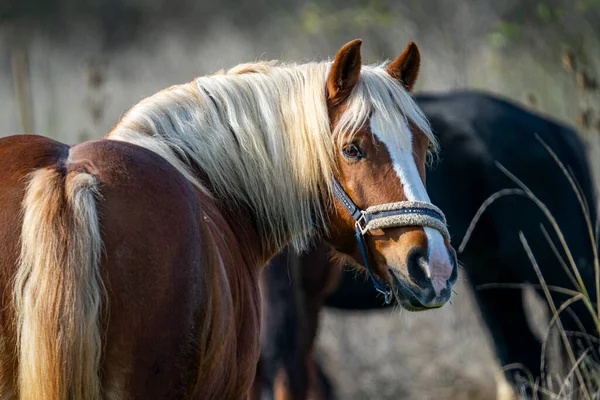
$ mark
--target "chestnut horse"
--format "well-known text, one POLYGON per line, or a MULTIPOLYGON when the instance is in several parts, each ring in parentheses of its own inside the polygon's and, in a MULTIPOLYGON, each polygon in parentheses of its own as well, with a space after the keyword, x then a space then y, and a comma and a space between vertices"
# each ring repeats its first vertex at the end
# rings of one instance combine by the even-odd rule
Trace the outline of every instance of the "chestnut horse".
POLYGON ((410 308, 426 309, 440 307, 449 300, 458 269, 442 212, 430 203, 423 183, 427 152, 438 147, 427 121, 409 93, 418 75, 421 55, 411 42, 403 54, 387 65, 361 66, 360 39, 342 46, 333 62, 298 64, 264 63, 247 64, 162 91, 136 104, 104 139, 70 146, 40 136, 13 136, 0 139, 0 292, 2 296, 0 346, 0 398, 41 399, 158 398, 245 399, 253 380, 259 355, 260 309, 258 278, 262 266, 289 242, 301 249, 317 234, 347 259, 368 268, 377 287, 410 308))
MULTIPOLYGON (((577 271, 594 304, 597 298, 594 274, 595 238, 591 238, 581 200, 593 226, 597 218, 596 195, 584 143, 572 129, 496 96, 472 90, 428 95, 416 95, 415 99, 430 121, 442 148, 440 163, 427 173, 428 191, 433 201, 444 209, 453 232, 453 244, 458 248, 479 208, 486 199, 496 192, 517 186, 494 165, 499 162, 526 184, 548 208, 558 223, 577 267, 577 271), (577 187, 576 192, 555 159, 564 164, 577 187), (542 145, 538 137, 553 151, 556 157, 542 145)), ((547 285, 578 291, 582 290, 562 265, 568 257, 546 217, 530 199, 522 196, 510 196, 499 199, 484 212, 476 225, 470 240, 463 245, 460 257, 466 277, 475 290, 475 298, 494 344, 500 365, 517 367, 506 370, 507 379, 518 389, 533 394, 517 374, 543 379, 541 340, 533 333, 525 313, 521 288, 524 283, 540 283, 519 238, 519 231, 524 232, 547 285), (541 225, 545 226, 552 244, 548 242, 541 225)), ((320 310, 325 306, 348 310, 382 309, 383 300, 367 281, 355 271, 341 271, 338 264, 328 260, 329 249, 321 242, 302 255, 288 248, 272 259, 261 275, 264 328, 257 383, 263 391, 275 392, 275 400, 326 399, 330 390, 313 357, 312 353, 320 310)), ((561 324, 567 332, 576 357, 587 352, 596 363, 600 361, 597 350, 598 330, 589 311, 579 300, 561 314, 561 324)), ((551 295, 557 308, 573 296, 552 290, 551 295)), ((572 363, 564 358, 565 372, 570 372, 572 363)), ((575 274, 570 264, 567 269, 575 274)))

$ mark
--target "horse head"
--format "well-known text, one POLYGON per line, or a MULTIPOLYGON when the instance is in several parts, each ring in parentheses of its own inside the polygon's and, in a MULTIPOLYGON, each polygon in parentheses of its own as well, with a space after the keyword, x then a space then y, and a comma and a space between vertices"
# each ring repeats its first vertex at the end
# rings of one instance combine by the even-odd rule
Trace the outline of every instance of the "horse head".
POLYGON ((367 269, 377 289, 389 299, 392 293, 403 307, 410 310, 422 310, 440 307, 449 300, 457 277, 456 253, 451 246, 444 214, 431 203, 426 190, 426 166, 428 153, 436 150, 437 144, 426 119, 409 94, 417 79, 420 63, 420 52, 412 41, 399 57, 385 66, 369 67, 361 65, 360 40, 354 40, 340 49, 331 67, 326 85, 328 108, 336 150, 337 167, 332 185, 336 199, 329 208, 330 224, 326 240, 334 249, 349 256, 358 264, 367 269), (367 115, 366 119, 356 123, 355 114, 367 115))

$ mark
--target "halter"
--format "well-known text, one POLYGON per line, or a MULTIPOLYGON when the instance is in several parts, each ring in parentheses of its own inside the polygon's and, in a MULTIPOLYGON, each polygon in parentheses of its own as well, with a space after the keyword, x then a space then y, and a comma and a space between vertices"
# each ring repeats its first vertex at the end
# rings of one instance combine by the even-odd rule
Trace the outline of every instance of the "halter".
POLYGON ((344 190, 335 177, 333 183, 333 191, 336 197, 347 210, 355 221, 355 236, 366 268, 377 292, 383 295, 386 304, 391 303, 392 291, 385 283, 380 282, 371 269, 364 236, 369 230, 408 226, 415 226, 430 227, 439 231, 446 240, 450 238, 445 217, 441 210, 431 203, 418 201, 406 201, 383 204, 369 207, 365 210, 359 208, 344 190))

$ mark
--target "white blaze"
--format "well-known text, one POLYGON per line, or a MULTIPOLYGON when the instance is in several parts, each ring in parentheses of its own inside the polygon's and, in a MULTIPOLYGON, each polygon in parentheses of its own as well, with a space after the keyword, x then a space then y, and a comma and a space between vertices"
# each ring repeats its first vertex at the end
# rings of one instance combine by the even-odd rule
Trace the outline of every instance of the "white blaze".
MULTIPOLYGON (((403 187, 407 200, 414 201, 431 202, 416 165, 413 154, 412 143, 412 134, 406 122, 402 128, 403 132, 385 132, 379 128, 376 113, 371 120, 371 129, 373 134, 386 146, 389 153, 396 173, 403 187), (408 140, 398 140, 397 135, 408 134, 408 140)), ((429 227, 424 227, 428 242, 428 272, 437 296, 444 289, 452 271, 452 263, 442 235, 439 231, 429 227)))

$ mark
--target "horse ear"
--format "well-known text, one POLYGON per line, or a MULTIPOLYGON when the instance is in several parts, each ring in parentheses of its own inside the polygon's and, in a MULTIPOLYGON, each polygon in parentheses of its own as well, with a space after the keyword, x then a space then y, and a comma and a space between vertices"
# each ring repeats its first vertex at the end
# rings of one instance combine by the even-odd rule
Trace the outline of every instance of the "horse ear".
POLYGON ((395 60, 388 64, 387 71, 392 77, 402 82, 407 91, 411 91, 417 79, 420 66, 420 53, 418 47, 414 42, 410 42, 402 54, 395 60))
POLYGON ((338 52, 331 68, 327 82, 327 91, 328 101, 333 105, 339 104, 347 99, 358 80, 361 68, 361 53, 360 51, 362 40, 356 39, 344 45, 338 52))

